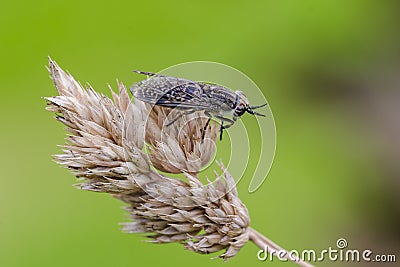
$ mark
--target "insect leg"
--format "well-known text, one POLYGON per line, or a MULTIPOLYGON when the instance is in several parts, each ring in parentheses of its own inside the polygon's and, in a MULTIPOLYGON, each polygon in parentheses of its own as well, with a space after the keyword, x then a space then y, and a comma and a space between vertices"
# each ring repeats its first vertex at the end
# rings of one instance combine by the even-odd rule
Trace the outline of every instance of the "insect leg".
POLYGON ((205 125, 202 130, 202 136, 201 143, 203 143, 205 137, 205 133, 212 117, 212 115, 206 111, 204 112, 207 117, 208 115, 208 119, 205 125))
POLYGON ((172 121, 168 122, 167 126, 166 124, 167 127, 171 125, 175 122, 181 117, 185 115, 189 115, 195 112, 195 110, 189 110, 184 112, 179 112, 181 113, 177 115, 172 121))
POLYGON ((228 122, 229 124, 229 126, 224 126, 225 128, 229 128, 230 126, 234 124, 235 121, 231 119, 220 116, 214 116, 217 118, 221 120, 221 121, 228 122))
POLYGON ((223 130, 224 128, 223 122, 221 119, 220 133, 220 141, 222 141, 223 130))
POLYGON ((144 75, 151 76, 161 77, 165 77, 166 76, 155 73, 142 71, 137 70, 133 70, 133 72, 144 75))
POLYGON ((223 127, 225 129, 231 128, 230 127, 234 124, 232 123, 230 124, 228 124, 223 127))
POLYGON ((166 124, 166 127, 168 127, 178 120, 181 116, 179 115, 178 114, 175 118, 166 124))
POLYGON ((221 116, 214 116, 217 118, 221 120, 220 135, 220 140, 222 140, 222 138, 223 130, 229 128, 233 125, 235 121, 231 119, 226 118, 221 116), (228 123, 225 127, 223 123, 223 122, 228 122, 229 124, 228 123))

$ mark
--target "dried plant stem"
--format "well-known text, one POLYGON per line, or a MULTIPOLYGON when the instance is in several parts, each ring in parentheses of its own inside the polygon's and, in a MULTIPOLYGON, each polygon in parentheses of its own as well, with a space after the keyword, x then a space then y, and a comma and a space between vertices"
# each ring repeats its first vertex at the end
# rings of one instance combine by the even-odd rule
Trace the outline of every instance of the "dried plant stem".
POLYGON ((276 251, 276 252, 280 251, 284 251, 284 258, 289 260, 292 261, 300 266, 307 267, 314 267, 314 266, 304 261, 299 258, 295 259, 289 257, 289 252, 286 250, 282 248, 266 237, 265 236, 254 229, 250 227, 248 228, 249 232, 249 240, 250 240, 261 249, 265 251, 266 247, 270 249, 272 251, 276 251))

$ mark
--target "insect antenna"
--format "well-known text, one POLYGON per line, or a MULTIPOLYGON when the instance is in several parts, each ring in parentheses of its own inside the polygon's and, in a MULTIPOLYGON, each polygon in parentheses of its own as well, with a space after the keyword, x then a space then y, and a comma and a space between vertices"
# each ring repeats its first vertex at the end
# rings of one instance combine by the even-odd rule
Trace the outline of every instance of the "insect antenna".
POLYGON ((252 110, 260 108, 265 106, 269 104, 267 103, 264 104, 256 106, 250 106, 250 110, 251 108, 252 110))
POLYGON ((247 110, 248 113, 259 116, 265 117, 266 115, 259 113, 254 111, 254 109, 257 109, 265 106, 269 104, 266 103, 261 105, 255 106, 249 106, 247 110))
POLYGON ((263 114, 257 112, 253 112, 253 114, 258 116, 267 117, 265 116, 267 115, 263 114))
POLYGON ((262 116, 262 117, 266 117, 266 115, 253 111, 251 107, 250 109, 247 109, 247 112, 253 115, 262 116))

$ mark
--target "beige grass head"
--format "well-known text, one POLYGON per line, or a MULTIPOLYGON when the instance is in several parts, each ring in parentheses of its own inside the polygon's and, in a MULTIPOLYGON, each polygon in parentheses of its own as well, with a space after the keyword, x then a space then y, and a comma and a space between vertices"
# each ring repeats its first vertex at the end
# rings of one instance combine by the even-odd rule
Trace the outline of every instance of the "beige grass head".
MULTIPOLYGON (((247 209, 238 197, 234 179, 220 162, 221 175, 216 174, 215 180, 205 185, 199 180, 198 174, 210 161, 214 155, 217 125, 211 122, 203 143, 200 135, 206 120, 197 113, 189 115, 169 126, 164 126, 171 110, 157 106, 153 107, 140 101, 131 100, 124 85, 118 83, 118 94, 111 90, 112 100, 106 96, 96 92, 90 87, 85 89, 69 74, 65 72, 53 61, 49 58, 49 72, 59 95, 45 98, 48 104, 46 109, 56 114, 56 119, 65 125, 69 134, 62 148, 62 153, 54 156, 57 163, 69 169, 82 180, 78 187, 85 190, 108 193, 126 203, 133 222, 124 223, 124 231, 131 233, 144 233, 155 243, 165 243, 178 242, 183 244, 185 248, 200 253, 210 253, 225 251, 218 256, 226 260, 234 256, 249 239, 262 249, 266 246, 277 251, 284 250, 250 227, 250 219, 247 209), (186 180, 174 179, 160 173, 184 173, 186 180)), ((313 266, 296 258, 296 263, 302 266, 313 266)))
POLYGON ((63 71, 55 62, 49 59, 49 70, 59 95, 45 98, 48 102, 48 110, 56 113, 56 119, 64 124, 69 134, 61 154, 55 156, 56 161, 84 180, 79 186, 85 190, 109 193, 128 204, 128 208, 133 221, 124 224, 124 231, 131 233, 145 233, 157 243, 181 242, 186 248, 199 253, 211 253, 226 250, 220 257, 227 259, 235 255, 249 239, 249 218, 247 209, 238 197, 234 180, 221 164, 222 175, 217 175, 215 181, 206 185, 199 180, 197 175, 203 167, 207 165, 214 154, 217 125, 211 122, 203 143, 201 139, 201 132, 205 122, 205 118, 199 118, 197 113, 189 115, 169 126, 164 126, 171 109, 155 106, 153 107, 140 101, 131 101, 124 84, 118 83, 119 93, 112 92, 113 101, 107 97, 96 92, 90 87, 85 89, 69 74, 63 71), (169 173, 185 173, 187 181, 167 177, 158 171, 169 173))

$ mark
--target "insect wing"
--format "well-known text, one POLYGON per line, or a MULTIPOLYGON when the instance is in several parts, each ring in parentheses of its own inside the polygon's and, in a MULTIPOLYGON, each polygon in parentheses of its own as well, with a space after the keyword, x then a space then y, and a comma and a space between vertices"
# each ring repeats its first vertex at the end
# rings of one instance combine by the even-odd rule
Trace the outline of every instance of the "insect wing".
POLYGON ((210 101, 203 91, 201 84, 189 80, 171 77, 154 77, 135 84, 131 87, 131 91, 134 96, 142 101, 167 107, 185 109, 208 109, 210 105, 210 101))

